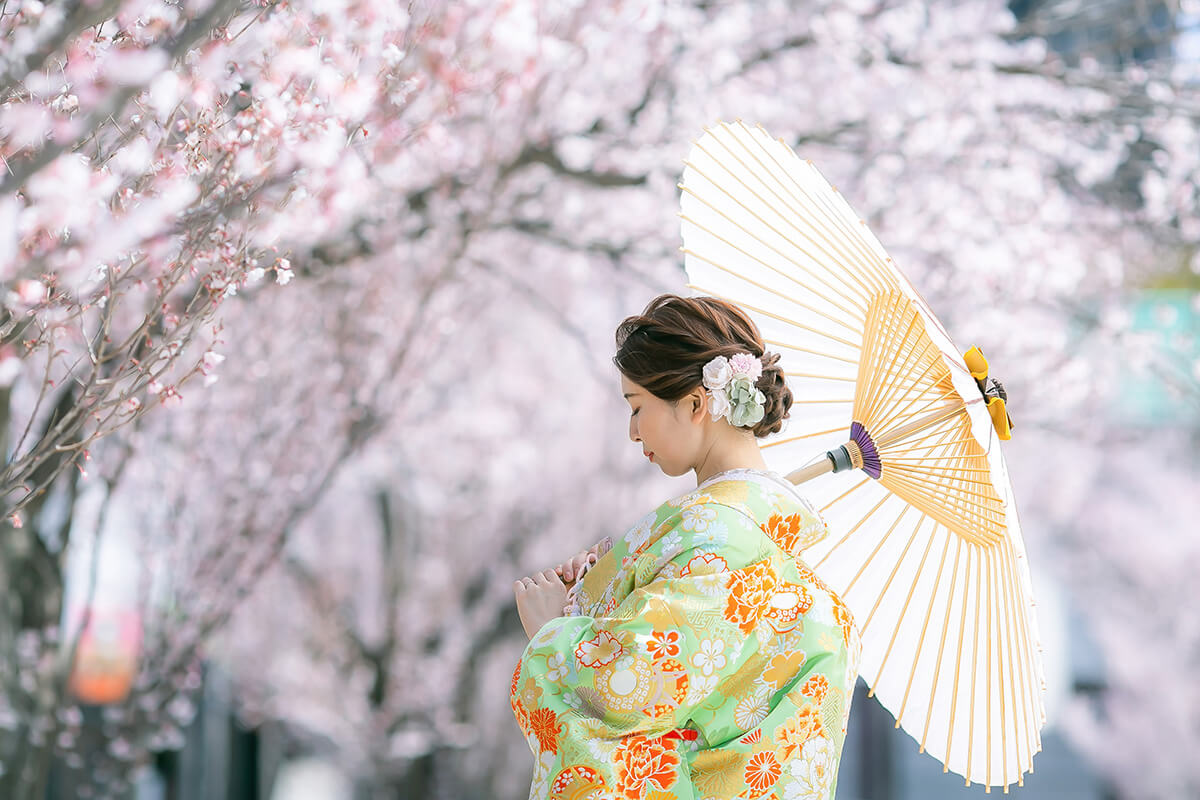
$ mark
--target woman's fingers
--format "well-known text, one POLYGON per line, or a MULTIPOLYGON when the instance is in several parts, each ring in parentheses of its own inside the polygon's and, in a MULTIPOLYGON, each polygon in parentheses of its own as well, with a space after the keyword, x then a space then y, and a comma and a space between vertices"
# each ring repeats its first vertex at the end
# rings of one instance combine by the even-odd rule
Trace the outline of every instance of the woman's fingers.
POLYGON ((517 595, 520 595, 537 585, 535 578, 527 576, 519 579, 514 582, 514 590, 517 595))
POLYGON ((598 557, 595 547, 588 550, 581 551, 547 572, 551 572, 565 584, 570 583, 578 578, 586 565, 597 563, 598 557))
POLYGON ((559 565, 555 570, 564 581, 569 582, 575 579, 578 575, 583 565, 588 559, 588 551, 581 551, 570 558, 563 564, 559 565))
POLYGON ((584 552, 573 557, 570 567, 572 573, 576 578, 583 570, 586 565, 596 563, 596 556, 584 552))
POLYGON ((555 568, 556 573, 564 579, 571 580, 573 561, 573 556, 562 563, 555 568))

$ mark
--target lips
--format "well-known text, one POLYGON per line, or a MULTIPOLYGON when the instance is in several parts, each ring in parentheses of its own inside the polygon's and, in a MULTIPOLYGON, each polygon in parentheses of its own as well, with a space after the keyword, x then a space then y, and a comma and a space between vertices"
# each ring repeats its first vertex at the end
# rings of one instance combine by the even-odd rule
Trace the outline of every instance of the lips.
POLYGON ((645 454, 649 460, 653 461, 653 453, 652 451, 645 454))

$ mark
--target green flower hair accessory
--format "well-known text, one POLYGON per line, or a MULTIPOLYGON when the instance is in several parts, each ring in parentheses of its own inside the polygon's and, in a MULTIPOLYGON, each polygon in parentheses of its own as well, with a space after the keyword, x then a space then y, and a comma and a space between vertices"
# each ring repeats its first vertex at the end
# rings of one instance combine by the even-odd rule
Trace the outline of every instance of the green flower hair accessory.
POLYGON ((723 417, 731 424, 740 427, 753 427, 764 417, 766 395, 754 385, 762 373, 761 359, 748 352, 740 352, 729 358, 718 356, 709 361, 703 368, 703 383, 709 396, 711 417, 715 421, 723 417))

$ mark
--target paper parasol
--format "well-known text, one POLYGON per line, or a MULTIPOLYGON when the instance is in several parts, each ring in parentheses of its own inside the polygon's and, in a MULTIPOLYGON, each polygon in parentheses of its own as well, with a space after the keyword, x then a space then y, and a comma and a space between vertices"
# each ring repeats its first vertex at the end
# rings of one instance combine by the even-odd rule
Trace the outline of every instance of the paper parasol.
POLYGON ((828 523, 830 535, 804 552, 805 561, 847 602, 862 636, 861 676, 902 727, 946 768, 986 787, 1021 784, 1040 745, 1044 683, 1028 566, 999 439, 1010 435, 1002 386, 986 377, 987 364, 976 347, 962 357, 944 328, 856 213, 810 162, 800 159, 786 144, 740 122, 708 128, 685 160, 681 201, 683 248, 690 289, 734 302, 752 315, 770 349, 779 352, 795 400, 785 431, 762 441, 764 459, 804 488, 828 523))

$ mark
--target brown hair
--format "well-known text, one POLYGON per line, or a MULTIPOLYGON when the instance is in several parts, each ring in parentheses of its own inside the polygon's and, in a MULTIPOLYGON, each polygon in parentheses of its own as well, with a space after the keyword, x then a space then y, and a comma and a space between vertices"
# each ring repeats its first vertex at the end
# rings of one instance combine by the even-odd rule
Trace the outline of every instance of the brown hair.
POLYGON ((766 353, 758 327, 739 307, 725 300, 707 296, 687 298, 665 293, 652 300, 641 314, 625 318, 616 330, 617 351, 612 361, 623 375, 661 399, 675 402, 702 383, 703 366, 713 358, 748 351, 762 360, 763 371, 756 384, 766 397, 764 416, 751 430, 759 438, 781 431, 783 420, 788 416, 792 399, 777 353, 766 353))

